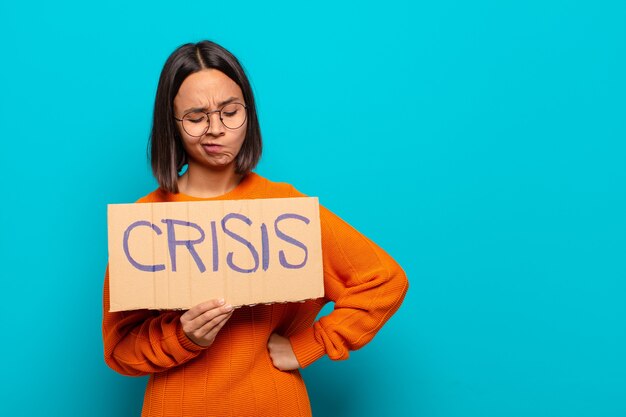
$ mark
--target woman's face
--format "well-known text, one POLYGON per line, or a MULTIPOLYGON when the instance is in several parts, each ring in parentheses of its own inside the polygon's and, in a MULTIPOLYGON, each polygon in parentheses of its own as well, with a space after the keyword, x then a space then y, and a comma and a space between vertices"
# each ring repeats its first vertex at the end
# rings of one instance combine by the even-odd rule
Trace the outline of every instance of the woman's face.
MULTIPOLYGON (((200 165, 206 168, 220 170, 227 168, 235 169, 234 161, 244 141, 246 134, 247 119, 240 127, 233 129, 227 128, 220 119, 220 113, 214 111, 224 109, 225 113, 229 108, 228 103, 236 103, 245 104, 240 87, 231 79, 219 70, 213 69, 207 69, 189 75, 182 83, 174 100, 174 111, 176 119, 182 119, 193 111, 214 112, 209 114, 209 126, 205 133, 199 137, 192 136, 184 129, 181 121, 176 121, 183 141, 183 145, 188 157, 189 168, 193 169, 194 165, 200 165)), ((196 127, 201 125, 200 119, 195 116, 184 123, 186 128, 193 133, 189 126, 196 127)), ((233 117, 229 113, 224 115, 224 121, 228 124, 233 117)), ((203 117, 202 113, 198 112, 193 114, 203 117)), ((244 113, 246 108, 240 108, 244 113)))

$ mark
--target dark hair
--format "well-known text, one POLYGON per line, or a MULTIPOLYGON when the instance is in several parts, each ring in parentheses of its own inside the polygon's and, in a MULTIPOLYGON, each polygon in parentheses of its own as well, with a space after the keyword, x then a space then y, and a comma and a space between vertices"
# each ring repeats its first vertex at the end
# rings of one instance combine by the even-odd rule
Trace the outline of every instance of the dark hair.
POLYGON ((229 77, 241 88, 247 111, 247 129, 244 141, 235 161, 235 169, 238 174, 247 174, 257 165, 262 152, 262 141, 252 89, 243 68, 235 56, 216 43, 207 40, 194 44, 190 43, 182 45, 171 54, 165 63, 160 76, 154 106, 153 122, 148 147, 148 151, 153 173, 161 188, 172 193, 178 193, 177 181, 179 172, 187 162, 187 155, 184 149, 178 128, 175 123, 173 107, 174 99, 183 81, 190 75, 205 69, 217 69, 229 77))

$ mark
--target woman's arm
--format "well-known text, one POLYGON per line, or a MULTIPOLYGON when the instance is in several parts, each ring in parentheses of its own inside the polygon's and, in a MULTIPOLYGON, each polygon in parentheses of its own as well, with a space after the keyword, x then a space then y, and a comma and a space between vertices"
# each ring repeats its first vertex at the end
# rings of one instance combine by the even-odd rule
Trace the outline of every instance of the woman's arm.
POLYGON ((212 344, 216 334, 231 316, 232 312, 229 308, 216 300, 200 304, 185 312, 177 311, 135 310, 131 311, 109 312, 109 272, 107 266, 104 288, 103 335, 105 360, 109 367, 121 374, 135 376, 159 372, 182 364, 195 357, 212 344))
POLYGON ((333 360, 348 359, 349 351, 358 349, 367 344, 400 306, 408 289, 408 281, 403 270, 386 252, 327 209, 320 207, 325 287, 325 298, 335 302, 333 311, 310 326, 295 330, 289 337, 294 352, 300 366, 305 367, 326 354, 333 360))

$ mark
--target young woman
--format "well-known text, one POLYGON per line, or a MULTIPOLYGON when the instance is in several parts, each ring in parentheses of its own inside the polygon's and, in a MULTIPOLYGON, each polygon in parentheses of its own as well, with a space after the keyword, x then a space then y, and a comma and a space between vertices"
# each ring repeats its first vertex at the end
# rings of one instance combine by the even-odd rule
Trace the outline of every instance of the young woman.
MULTIPOLYGON (((311 410, 305 386, 298 371, 325 355, 335 360, 346 359, 350 351, 364 346, 400 306, 409 285, 404 272, 388 254, 324 207, 320 207, 325 297, 300 303, 247 306, 234 309, 223 300, 208 300, 184 312, 144 310, 109 313, 108 268, 105 275, 103 333, 106 364, 124 375, 150 375, 141 416, 311 416, 311 410), (334 311, 314 323, 321 308, 329 301, 334 302, 334 311)), ((152 169, 160 188, 140 199, 137 203, 297 197, 304 196, 291 185, 273 182, 252 172, 261 155, 262 142, 252 91, 248 80, 238 60, 221 46, 208 41, 180 46, 166 61, 158 84, 150 142, 152 169), (178 175, 186 164, 186 172, 178 175)))

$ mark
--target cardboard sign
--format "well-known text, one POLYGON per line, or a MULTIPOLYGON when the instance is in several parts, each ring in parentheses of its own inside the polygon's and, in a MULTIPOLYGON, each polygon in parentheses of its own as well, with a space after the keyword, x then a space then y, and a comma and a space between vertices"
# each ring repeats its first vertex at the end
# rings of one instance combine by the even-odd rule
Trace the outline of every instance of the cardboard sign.
POLYGON ((126 204, 108 204, 108 224, 110 311, 141 309, 186 309, 206 300, 221 298, 234 306, 263 303, 297 301, 322 297, 324 293, 319 210, 317 197, 268 199, 126 204))

